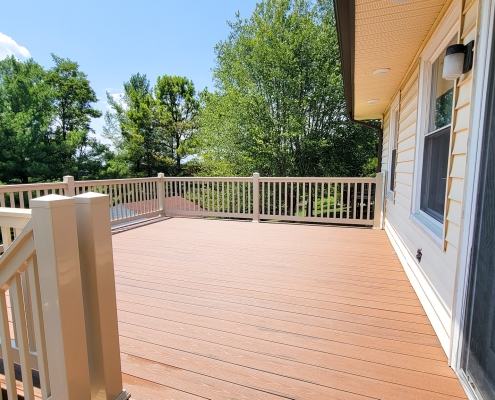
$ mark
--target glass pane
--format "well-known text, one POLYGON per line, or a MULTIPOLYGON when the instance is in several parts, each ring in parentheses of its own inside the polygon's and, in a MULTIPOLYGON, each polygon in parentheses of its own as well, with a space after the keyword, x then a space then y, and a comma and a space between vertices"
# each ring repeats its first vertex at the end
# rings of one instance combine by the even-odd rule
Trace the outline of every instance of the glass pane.
POLYGON ((394 191, 395 185, 395 177, 396 157, 396 151, 395 147, 392 151, 391 160, 390 180, 390 191, 394 191))
MULTIPOLYGON (((432 69, 432 104, 431 117, 430 132, 450 124, 452 115, 454 80, 446 80, 442 78, 445 54, 445 49, 433 64, 432 69)), ((456 43, 456 37, 454 37, 446 47, 456 43)))
POLYGON ((421 210, 439 221, 443 223, 448 164, 450 133, 450 127, 438 133, 425 137, 425 143, 421 192, 421 210))

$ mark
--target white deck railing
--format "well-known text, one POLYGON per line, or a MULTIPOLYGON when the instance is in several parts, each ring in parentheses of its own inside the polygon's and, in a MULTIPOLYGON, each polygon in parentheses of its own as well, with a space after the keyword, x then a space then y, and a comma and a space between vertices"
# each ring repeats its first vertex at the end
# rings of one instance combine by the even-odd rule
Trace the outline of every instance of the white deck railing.
POLYGON ((333 178, 261 177, 256 173, 251 177, 166 177, 159 173, 157 177, 129 179, 83 181, 74 181, 73 177, 65 177, 62 183, 28 185, 0 186, 0 205, 10 207, 29 207, 30 200, 44 194, 59 192, 69 196, 92 192, 108 195, 111 225, 163 215, 176 216, 195 216, 251 219, 255 221, 264 220, 273 220, 363 225, 381 227, 383 190, 383 177, 380 173, 374 178, 333 178))
POLYGON ((272 220, 367 225, 377 227, 381 225, 383 179, 381 173, 374 178, 307 178, 285 177, 259 177, 258 173, 251 177, 220 177, 216 178, 206 177, 172 177, 162 178, 165 183, 164 214, 172 216, 202 216, 251 219, 256 220, 272 220))
POLYGON ((31 210, 18 208, 0 207, 0 229, 3 239, 3 253, 0 257, 0 345, 5 377, 2 381, 2 389, 6 390, 9 399, 17 399, 19 395, 26 399, 40 398, 45 399, 126 399, 130 396, 122 387, 110 224, 108 213, 108 196, 91 193, 72 198, 56 195, 41 196, 30 200, 31 210), (39 378, 39 385, 33 383, 33 374, 39 378))

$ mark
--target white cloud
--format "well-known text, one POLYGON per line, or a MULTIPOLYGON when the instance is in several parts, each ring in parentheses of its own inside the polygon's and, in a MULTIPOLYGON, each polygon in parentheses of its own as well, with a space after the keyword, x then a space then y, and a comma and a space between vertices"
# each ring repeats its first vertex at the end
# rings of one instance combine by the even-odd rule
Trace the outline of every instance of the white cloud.
POLYGON ((20 59, 26 59, 30 57, 30 53, 27 48, 18 44, 15 40, 8 36, 0 32, 0 60, 4 59, 8 56, 12 55, 20 59))
MULTIPOLYGON (((112 91, 111 87, 110 89, 107 89, 106 92, 110 94, 110 95, 113 99, 115 101, 118 103, 121 103, 122 98, 124 94, 123 92, 117 93, 111 93, 112 91)), ((111 108, 110 104, 105 100, 102 100, 101 103, 104 104, 107 110, 110 110, 111 108)))

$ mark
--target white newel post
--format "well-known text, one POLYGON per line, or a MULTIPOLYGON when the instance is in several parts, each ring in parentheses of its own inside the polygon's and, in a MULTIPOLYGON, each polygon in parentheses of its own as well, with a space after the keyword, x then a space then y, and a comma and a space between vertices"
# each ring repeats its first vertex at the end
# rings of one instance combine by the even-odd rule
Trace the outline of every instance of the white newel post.
POLYGON ((75 189, 74 178, 73 176, 64 176, 63 178, 63 182, 67 184, 67 188, 65 191, 64 195, 69 197, 73 197, 75 193, 75 189))
POLYGON ((92 399, 121 400, 127 399, 131 396, 123 389, 119 341, 112 243, 110 218, 108 210, 109 199, 107 195, 89 192, 74 197, 76 205, 77 232, 79 240, 79 251, 87 336, 92 399))
POLYGON ((158 197, 160 214, 161 216, 165 216, 165 198, 164 177, 164 173, 158 173, 158 175, 159 181, 157 182, 158 188, 157 186, 158 193, 158 197))
POLYGON ((375 191, 374 214, 374 222, 373 229, 382 229, 382 220, 383 204, 384 176, 382 172, 376 174, 376 187, 375 191))
POLYGON ((260 177, 259 173, 254 173, 253 176, 253 222, 259 222, 259 177, 260 177))
POLYGON ((81 279, 75 209, 75 199, 53 194, 31 200, 30 205, 32 209, 33 231, 37 254, 40 293, 42 306, 52 399, 86 400, 90 398, 90 383, 81 279))

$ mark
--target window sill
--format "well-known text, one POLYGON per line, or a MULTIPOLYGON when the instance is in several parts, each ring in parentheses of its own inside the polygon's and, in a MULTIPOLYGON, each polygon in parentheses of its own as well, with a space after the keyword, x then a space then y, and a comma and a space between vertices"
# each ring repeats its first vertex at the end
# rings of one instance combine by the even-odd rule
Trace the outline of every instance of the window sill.
POLYGON ((390 201, 395 202, 394 193, 395 192, 387 191, 387 197, 390 201))
POLYGON ((427 216, 421 213, 416 214, 411 214, 411 220, 427 234, 438 246, 443 247, 443 226, 439 223, 433 220, 427 216))

